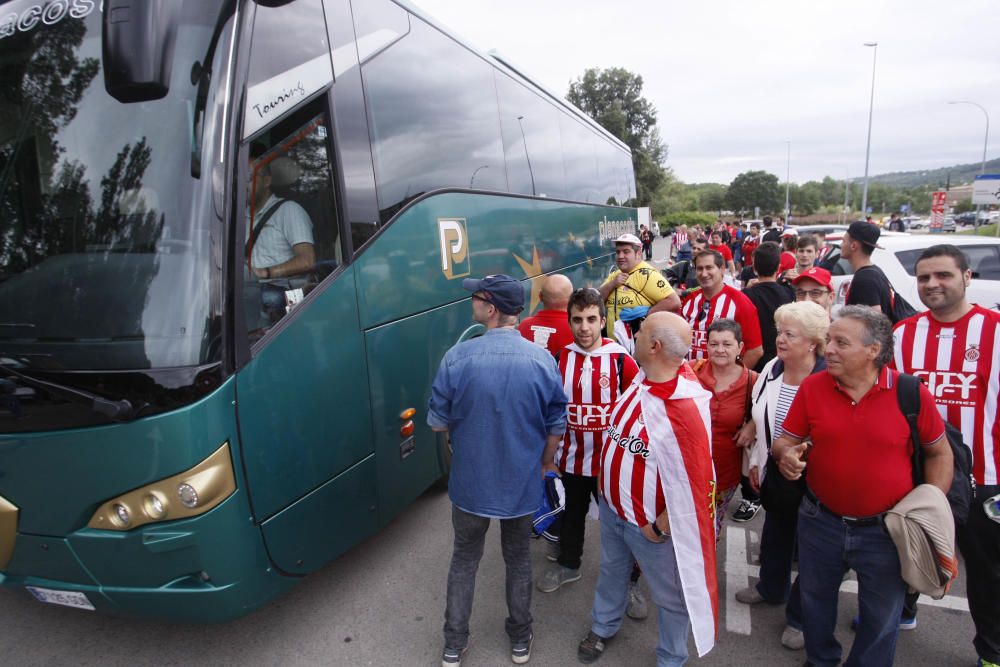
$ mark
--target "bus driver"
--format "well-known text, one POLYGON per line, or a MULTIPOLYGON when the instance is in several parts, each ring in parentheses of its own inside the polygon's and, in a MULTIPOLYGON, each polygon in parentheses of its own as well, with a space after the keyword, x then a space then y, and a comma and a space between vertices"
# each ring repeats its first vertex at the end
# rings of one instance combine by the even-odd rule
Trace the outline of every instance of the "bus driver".
POLYGON ((300 177, 301 169, 290 157, 280 156, 257 167, 252 185, 251 231, 248 243, 249 266, 262 284, 262 299, 265 311, 278 310, 278 318, 285 313, 285 291, 303 286, 308 280, 303 276, 314 269, 315 255, 312 223, 304 208, 294 201, 276 196, 271 188, 291 185, 300 177))

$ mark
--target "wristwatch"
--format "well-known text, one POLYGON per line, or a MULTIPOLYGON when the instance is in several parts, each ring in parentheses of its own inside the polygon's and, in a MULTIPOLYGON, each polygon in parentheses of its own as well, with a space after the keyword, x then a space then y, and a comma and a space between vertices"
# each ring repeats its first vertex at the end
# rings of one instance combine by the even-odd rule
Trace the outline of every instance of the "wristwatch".
POLYGON ((665 537, 665 533, 657 526, 655 519, 650 525, 652 530, 656 536, 661 538, 665 537))

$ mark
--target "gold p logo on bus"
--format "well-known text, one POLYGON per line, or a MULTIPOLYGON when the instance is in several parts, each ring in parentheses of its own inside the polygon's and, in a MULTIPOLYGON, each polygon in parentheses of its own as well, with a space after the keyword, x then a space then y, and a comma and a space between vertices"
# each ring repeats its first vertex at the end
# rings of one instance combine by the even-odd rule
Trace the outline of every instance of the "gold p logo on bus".
POLYGON ((466 229, 466 220, 461 218, 448 219, 442 217, 438 222, 442 270, 448 280, 470 275, 471 271, 468 242, 468 237, 466 229))

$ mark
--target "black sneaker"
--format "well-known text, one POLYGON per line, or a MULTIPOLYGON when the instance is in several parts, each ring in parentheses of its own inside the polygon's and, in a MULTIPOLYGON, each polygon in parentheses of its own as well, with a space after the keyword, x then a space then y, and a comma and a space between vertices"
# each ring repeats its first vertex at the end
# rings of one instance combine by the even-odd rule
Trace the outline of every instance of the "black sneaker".
POLYGON ((761 507, 760 501, 754 501, 743 499, 739 506, 732 516, 732 520, 739 522, 747 522, 754 518, 761 507))
POLYGON ((599 659, 603 653, 607 644, 611 638, 607 638, 601 637, 592 631, 589 631, 587 636, 581 641, 578 647, 578 659, 581 663, 588 664, 592 663, 599 659))
POLYGON ((522 641, 512 642, 511 649, 511 658, 513 663, 518 664, 526 664, 530 659, 530 652, 533 639, 533 635, 529 634, 527 639, 522 641))

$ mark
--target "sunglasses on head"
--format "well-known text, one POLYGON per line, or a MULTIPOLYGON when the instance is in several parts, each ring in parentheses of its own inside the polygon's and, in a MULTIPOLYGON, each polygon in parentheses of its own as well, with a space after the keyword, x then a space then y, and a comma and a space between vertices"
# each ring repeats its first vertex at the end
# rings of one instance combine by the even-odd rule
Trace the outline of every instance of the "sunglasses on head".
POLYGON ((707 300, 705 300, 702 305, 697 316, 697 321, 699 322, 705 319, 710 309, 710 302, 707 300))

